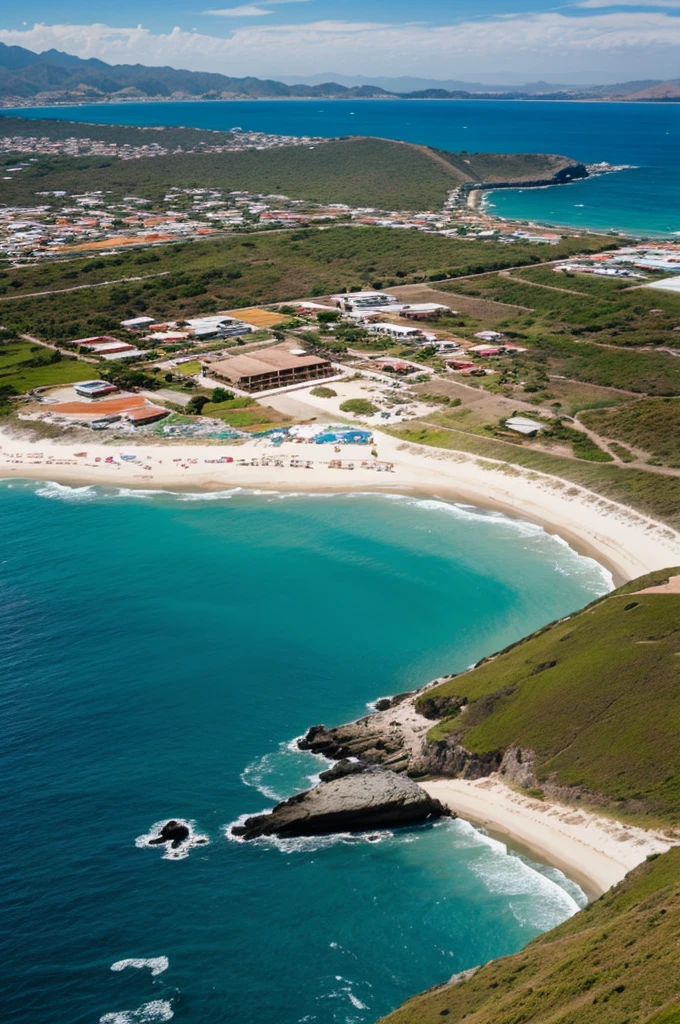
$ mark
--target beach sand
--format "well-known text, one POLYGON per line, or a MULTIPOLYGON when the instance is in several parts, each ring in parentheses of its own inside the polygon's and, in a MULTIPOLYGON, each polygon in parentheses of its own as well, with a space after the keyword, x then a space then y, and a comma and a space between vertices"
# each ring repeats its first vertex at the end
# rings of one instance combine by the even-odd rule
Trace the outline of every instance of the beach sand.
POLYGON ((245 489, 296 492, 393 492, 464 501, 539 523, 549 532, 560 536, 578 551, 594 558, 610 570, 617 585, 655 569, 680 565, 680 534, 646 516, 558 478, 453 451, 407 443, 388 435, 374 432, 378 457, 374 458, 366 446, 345 445, 336 453, 332 445, 286 442, 278 449, 262 439, 237 444, 163 443, 139 437, 115 444, 59 442, 45 439, 32 440, 28 431, 22 436, 0 428, 0 479, 33 479, 79 486, 93 485, 181 491, 245 489), (229 456, 234 462, 217 462, 229 456))
POLYGON ((535 799, 516 792, 494 775, 478 780, 449 779, 420 783, 428 793, 436 797, 461 817, 519 845, 542 860, 559 868, 582 887, 589 897, 597 897, 622 880, 626 874, 652 854, 665 852, 672 845, 663 834, 628 825, 577 808, 535 799))

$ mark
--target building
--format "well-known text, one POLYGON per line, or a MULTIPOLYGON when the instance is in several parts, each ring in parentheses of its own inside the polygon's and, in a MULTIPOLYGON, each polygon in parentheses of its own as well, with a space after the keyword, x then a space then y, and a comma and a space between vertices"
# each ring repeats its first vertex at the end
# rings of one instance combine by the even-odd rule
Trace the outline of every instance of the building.
POLYGON ((120 327, 133 331, 142 331, 147 329, 155 322, 155 318, 142 316, 120 322, 120 327))
POLYGON ((454 312, 444 305, 436 303, 422 303, 420 304, 414 304, 405 306, 400 315, 405 318, 416 320, 425 320, 437 318, 445 313, 454 312))
POLYGON ((340 306, 348 306, 354 310, 362 310, 373 309, 398 303, 396 296, 385 293, 374 291, 366 291, 362 292, 337 294, 330 297, 340 306))
POLYGON ((399 340, 420 340, 423 336, 419 328, 383 322, 369 324, 367 329, 371 333, 383 335, 399 340))
POLYGON ((493 331, 481 331, 474 334, 474 337, 486 342, 491 342, 498 341, 504 337, 501 333, 493 331))
POLYGON ((508 418, 505 422, 505 426, 518 433, 528 436, 535 436, 543 427, 542 423, 520 416, 508 418))
POLYGON ((117 392, 117 387, 109 382, 104 380, 94 380, 92 381, 79 382, 74 385, 74 390, 80 397, 93 398, 103 397, 117 392))
POLYGON ((296 383, 326 378, 334 374, 334 370, 329 360, 312 355, 301 349, 291 348, 285 343, 279 345, 207 364, 204 369, 207 375, 227 382, 247 392, 257 392, 289 386, 296 383))

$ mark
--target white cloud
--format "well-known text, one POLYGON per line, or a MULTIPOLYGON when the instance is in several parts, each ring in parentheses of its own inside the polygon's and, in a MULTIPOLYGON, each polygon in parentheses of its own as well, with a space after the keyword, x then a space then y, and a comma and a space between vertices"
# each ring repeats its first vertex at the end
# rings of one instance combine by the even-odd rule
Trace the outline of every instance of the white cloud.
POLYGON ((616 7, 632 7, 641 8, 645 7, 656 8, 667 8, 680 10, 680 0, 579 0, 569 6, 580 8, 597 9, 616 7))
MULTIPOLYGON (((201 14, 224 17, 247 17, 269 15, 275 13, 263 7, 258 3, 254 4, 249 3, 229 8, 211 9, 201 12, 201 14)), ((265 0, 268 7, 276 6, 289 3, 301 3, 310 2, 310 0, 265 0)))
POLYGON ((206 15, 211 15, 225 17, 243 17, 269 15, 274 12, 265 9, 257 5, 247 4, 231 8, 208 10, 201 12, 206 15))
POLYGON ((473 77, 485 73, 516 73, 558 80, 560 74, 582 73, 591 80, 676 77, 678 73, 678 54, 680 46, 680 19, 664 11, 617 10, 574 17, 558 12, 512 16, 501 19, 472 20, 455 25, 389 24, 374 22, 320 21, 290 25, 258 23, 231 28, 226 36, 184 31, 177 27, 167 34, 155 34, 143 27, 119 28, 106 25, 37 24, 25 30, 0 30, 0 41, 38 51, 54 47, 84 57, 95 56, 112 63, 140 63, 219 72, 230 75, 305 75, 336 68, 346 74, 411 75, 445 78, 473 77))

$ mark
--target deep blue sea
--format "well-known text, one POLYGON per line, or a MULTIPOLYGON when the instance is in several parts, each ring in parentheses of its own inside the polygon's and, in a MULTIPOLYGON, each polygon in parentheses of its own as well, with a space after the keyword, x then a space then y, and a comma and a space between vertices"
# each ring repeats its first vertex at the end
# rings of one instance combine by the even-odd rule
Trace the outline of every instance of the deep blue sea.
POLYGON ((462 670, 478 659, 608 590, 612 581, 603 569, 534 525, 453 503, 386 496, 157 495, 15 482, 0 486, 0 696, 4 736, 0 754, 3 883, 0 893, 2 1024, 153 1024, 173 1018, 179 1024, 368 1024, 414 993, 468 967, 517 949, 582 906, 584 894, 557 870, 534 864, 461 820, 376 836, 248 844, 229 840, 224 829, 244 813, 260 811, 314 779, 325 762, 288 746, 312 723, 336 724, 366 712, 366 702, 422 684, 440 673, 462 670), (209 842, 177 860, 135 844, 154 824, 172 816, 188 819, 209 842))
POLYGON ((671 235, 680 231, 680 103, 589 103, 496 101, 262 100, 250 101, 163 103, 133 103, 9 110, 3 113, 106 123, 142 125, 180 125, 223 130, 232 127, 283 134, 331 137, 352 134, 379 136, 435 146, 452 151, 543 152, 559 153, 587 163, 606 161, 615 165, 630 165, 631 169, 562 187, 539 190, 506 190, 494 193, 492 200, 499 215, 515 218, 532 218, 542 222, 638 234, 671 235))

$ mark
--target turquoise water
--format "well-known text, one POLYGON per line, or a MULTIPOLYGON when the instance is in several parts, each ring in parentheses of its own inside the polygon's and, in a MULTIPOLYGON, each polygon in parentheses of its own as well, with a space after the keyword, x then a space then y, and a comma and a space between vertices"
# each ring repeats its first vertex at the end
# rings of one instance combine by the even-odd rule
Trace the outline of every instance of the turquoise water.
POLYGON ((632 169, 571 185, 547 190, 504 191, 493 194, 498 214, 597 229, 615 229, 637 234, 672 234, 680 231, 680 104, 592 103, 485 101, 266 101, 195 102, 191 103, 133 103, 16 110, 21 116, 142 125, 166 124, 216 129, 240 128, 274 133, 330 137, 352 134, 373 135, 430 145, 451 151, 548 152, 563 154, 587 163, 606 161, 615 165, 633 165, 632 169))
POLYGON ((252 844, 230 841, 224 829, 242 814, 261 810, 314 778, 325 762, 290 749, 289 743, 313 723, 335 724, 366 712, 366 702, 454 671, 605 592, 612 582, 604 571, 537 527, 463 505, 383 496, 153 495, 16 483, 0 486, 0 686, 4 739, 0 752, 4 876, 1 893, 3 1021, 37 1024, 142 1024, 174 1018, 180 1024, 302 1024, 369 1024, 409 995, 472 965, 512 951, 574 912, 585 898, 559 871, 529 863, 461 821, 373 836, 252 844), (177 861, 135 844, 157 821, 184 816, 210 841, 177 861), (153 965, 124 967, 121 961, 151 959, 153 965))

